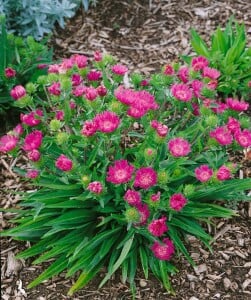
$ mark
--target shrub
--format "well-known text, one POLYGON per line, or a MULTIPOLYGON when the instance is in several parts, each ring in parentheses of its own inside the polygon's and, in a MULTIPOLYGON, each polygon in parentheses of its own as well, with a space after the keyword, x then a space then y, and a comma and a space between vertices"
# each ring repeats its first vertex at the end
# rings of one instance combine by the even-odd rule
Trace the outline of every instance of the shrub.
POLYGON ((88 11, 89 4, 96 6, 97 0, 29 0, 7 0, 0 3, 0 14, 6 15, 7 23, 7 28, 22 36, 33 36, 36 40, 40 40, 44 35, 50 33, 53 29, 56 23, 60 25, 63 29, 65 24, 65 19, 68 19, 74 16, 78 8, 82 5, 88 11))
POLYGON ((6 26, 5 17, 1 15, 0 20, 0 95, 0 114, 2 119, 9 119, 10 109, 16 110, 12 107, 16 104, 10 94, 11 89, 15 86, 20 85, 25 86, 27 83, 27 90, 31 86, 31 82, 35 82, 39 76, 46 74, 46 65, 52 62, 52 49, 49 50, 46 44, 46 40, 39 43, 35 41, 33 37, 21 38, 7 33, 6 26))
POLYGON ((107 272, 100 284, 101 288, 120 267, 123 282, 128 281, 134 295, 136 267, 140 265, 147 279, 150 269, 169 292, 173 292, 168 276, 178 270, 172 261, 173 255, 184 255, 190 263, 194 263, 186 247, 186 234, 196 236, 208 249, 213 238, 203 229, 202 222, 210 222, 217 217, 229 218, 237 213, 222 205, 223 201, 251 200, 244 192, 250 188, 251 179, 233 179, 238 166, 228 161, 228 150, 245 148, 251 145, 250 122, 239 113, 247 109, 248 103, 230 98, 224 106, 213 99, 216 95, 203 71, 208 65, 208 61, 201 57, 193 59, 191 66, 167 65, 160 74, 155 74, 148 80, 137 74, 127 77, 127 67, 116 63, 112 57, 96 53, 90 62, 85 56, 75 55, 49 67, 47 76, 39 77, 32 93, 28 91, 14 91, 17 105, 25 106, 28 101, 31 112, 21 115, 22 123, 0 139, 0 151, 14 155, 25 152, 32 166, 24 175, 39 189, 25 195, 21 203, 22 208, 14 220, 16 227, 5 231, 2 235, 32 242, 32 247, 17 255, 21 258, 37 257, 33 263, 40 263, 53 258, 54 262, 36 279, 28 287, 33 287, 45 280, 65 270, 67 278, 80 271, 79 278, 69 291, 69 296, 84 286, 106 265, 107 272), (194 70, 196 61, 202 62, 194 70), (212 93, 212 99, 207 98, 212 93))
POLYGON ((229 96, 234 97, 243 97, 249 99, 251 98, 251 47, 248 47, 244 24, 239 24, 231 17, 223 31, 219 26, 217 29, 211 36, 211 45, 208 47, 207 45, 194 29, 191 30, 191 44, 196 55, 201 55, 210 60, 212 66, 220 71, 221 75, 219 79, 219 84, 217 88, 218 92, 223 95, 223 97, 229 96))

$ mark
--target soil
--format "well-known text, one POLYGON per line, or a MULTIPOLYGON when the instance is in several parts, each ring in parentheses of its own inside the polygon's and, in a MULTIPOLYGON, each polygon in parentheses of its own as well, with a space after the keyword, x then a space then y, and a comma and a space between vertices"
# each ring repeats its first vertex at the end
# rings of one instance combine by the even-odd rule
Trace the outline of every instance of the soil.
MULTIPOLYGON (((231 15, 235 15, 236 19, 245 22, 248 42, 251 46, 251 4, 246 0, 211 1, 207 0, 198 1, 194 0, 135 0, 123 1, 99 0, 98 5, 87 12, 79 11, 75 17, 68 21, 64 29, 57 28, 54 33, 51 42, 57 58, 64 57, 77 53, 92 56, 94 51, 106 52, 116 57, 118 61, 127 65, 131 71, 139 71, 146 75, 159 70, 167 63, 178 59, 180 53, 187 54, 192 52, 189 42, 191 27, 195 28, 208 41, 211 33, 219 26, 224 26, 231 15)), ((197 264, 195 268, 191 267, 183 257, 176 258, 176 264, 180 271, 177 275, 172 276, 171 280, 177 295, 169 295, 152 275, 146 281, 140 272, 136 278, 137 290, 136 299, 165 300, 163 299, 192 300, 216 299, 245 300, 251 299, 251 205, 247 203, 236 206, 232 202, 231 207, 237 210, 239 216, 229 220, 212 220, 212 224, 208 227, 208 231, 214 238, 213 246, 214 252, 210 253, 194 237, 188 237, 189 250, 197 264)), ((67 299, 114 300, 131 299, 129 286, 121 283, 119 272, 102 290, 97 288, 104 272, 87 286, 72 297, 67 297, 67 291, 74 279, 65 279, 63 274, 45 282, 32 290, 27 289, 28 283, 38 276, 49 263, 33 267, 30 260, 18 261, 14 259, 13 255, 28 247, 29 243, 20 242, 5 238, 1 238, 1 295, 3 300, 56 300, 67 299)), ((25 168, 27 162, 24 156, 15 160, 3 154, 0 158, 0 195, 1 207, 8 208, 17 207, 20 199, 19 191, 33 189, 12 171, 15 166, 25 168)), ((240 177, 251 177, 251 158, 241 152, 232 154, 232 160, 241 164, 240 177)), ((9 227, 12 213, 7 213, 1 216, 2 229, 9 227)))

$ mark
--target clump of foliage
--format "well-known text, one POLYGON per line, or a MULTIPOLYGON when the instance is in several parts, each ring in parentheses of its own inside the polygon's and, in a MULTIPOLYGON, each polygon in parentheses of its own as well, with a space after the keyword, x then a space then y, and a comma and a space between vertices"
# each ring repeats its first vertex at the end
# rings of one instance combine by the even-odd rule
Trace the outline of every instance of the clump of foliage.
POLYGON ((225 97, 227 96, 248 98, 251 99, 251 47, 248 46, 244 23, 240 24, 231 17, 224 30, 219 27, 217 29, 211 36, 211 44, 209 47, 194 29, 191 30, 191 44, 196 55, 201 55, 207 58, 210 62, 211 66, 219 70, 221 74, 217 90, 225 97))
POLYGON ((83 5, 84 9, 88 10, 90 4, 95 6, 98 0, 27 0, 7 0, 0 3, 0 14, 5 14, 7 21, 7 26, 8 30, 12 30, 16 34, 23 36, 33 36, 36 40, 40 40, 44 35, 50 33, 53 29, 56 23, 60 25, 63 29, 65 25, 65 19, 68 19, 74 16, 78 8, 83 5))
POLYGON ((212 237, 203 228, 202 223, 213 222, 212 218, 227 218, 236 215, 235 211, 223 206, 222 202, 246 200, 251 200, 245 193, 251 187, 251 179, 233 179, 238 166, 228 161, 228 152, 232 149, 244 149, 251 146, 250 120, 240 114, 248 108, 248 102, 228 98, 223 106, 217 99, 217 91, 209 76, 219 76, 219 71, 210 67, 210 62, 204 57, 195 57, 188 66, 172 65, 164 66, 162 73, 154 74, 148 80, 139 74, 128 75, 127 66, 116 64, 113 58, 96 52, 91 60, 77 54, 57 64, 50 65, 46 76, 40 76, 31 91, 14 87, 11 93, 18 106, 30 108, 30 112, 21 115, 21 124, 0 139, 0 151, 14 155, 25 152, 32 166, 24 175, 39 189, 24 195, 19 212, 13 221, 17 226, 6 231, 1 235, 32 242, 32 247, 18 254, 19 258, 37 257, 33 263, 38 264, 51 259, 55 260, 41 275, 30 284, 30 288, 65 270, 67 278, 80 272, 79 277, 69 291, 69 296, 87 284, 103 267, 107 266, 107 273, 100 283, 101 288, 119 268, 124 282, 129 282, 133 294, 135 294, 135 278, 137 267, 141 267, 147 279, 150 271, 160 280, 168 291, 174 293, 169 277, 178 271, 172 259, 174 255, 184 255, 190 263, 195 265, 186 247, 186 238, 188 234, 200 239, 205 246, 211 250, 212 237))
POLYGON ((27 83, 27 88, 29 91, 29 83, 36 81, 38 77, 46 73, 45 67, 52 62, 52 49, 48 49, 45 39, 43 42, 36 42, 33 37, 30 36, 26 38, 19 37, 12 34, 7 33, 5 16, 1 16, 0 19, 0 115, 2 119, 9 119, 8 115, 10 109, 14 110, 15 103, 10 94, 11 89, 15 86, 20 85, 25 86, 27 83))

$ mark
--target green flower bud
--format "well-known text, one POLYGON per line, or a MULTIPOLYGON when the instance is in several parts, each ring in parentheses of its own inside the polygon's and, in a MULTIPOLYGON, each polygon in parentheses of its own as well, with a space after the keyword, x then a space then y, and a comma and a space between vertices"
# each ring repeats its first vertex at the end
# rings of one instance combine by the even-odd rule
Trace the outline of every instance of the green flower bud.
POLYGON ((28 107, 26 106, 32 105, 33 101, 31 96, 27 95, 14 102, 14 106, 21 108, 28 107))
POLYGON ((203 94, 201 95, 207 98, 211 98, 211 99, 215 98, 216 92, 216 90, 214 90, 206 88, 202 88, 201 94, 203 94))
POLYGON ((205 120, 206 125, 212 128, 216 126, 218 123, 218 117, 215 115, 210 115, 206 117, 205 120))
POLYGON ((26 84, 25 88, 27 92, 31 94, 36 92, 36 85, 30 82, 26 84))
POLYGON ((132 207, 128 208, 125 212, 125 217, 129 224, 130 223, 135 223, 139 222, 140 218, 140 215, 138 211, 135 207, 132 207))
POLYGON ((70 78, 64 78, 60 80, 61 85, 62 89, 66 90, 67 91, 71 90, 72 86, 72 83, 70 78))
POLYGON ((54 73, 49 73, 47 76, 47 81, 50 85, 51 84, 56 81, 58 80, 58 75, 54 73))
POLYGON ((206 116, 212 115, 212 112, 210 108, 203 106, 202 107, 201 105, 200 110, 201 115, 206 116))
POLYGON ((61 145, 67 142, 69 137, 69 135, 65 132, 61 132, 57 134, 56 139, 56 143, 59 145, 61 145))
POLYGON ((116 113, 121 113, 123 109, 123 103, 122 105, 119 101, 115 101, 115 100, 111 102, 108 106, 108 110, 112 111, 116 113))
POLYGON ((82 77, 86 77, 86 76, 89 71, 89 69, 87 68, 81 68, 80 70, 79 68, 79 73, 82 77))
POLYGON ((164 171, 159 171, 158 174, 158 183, 160 184, 164 184, 168 183, 169 179, 169 175, 166 171, 162 170, 164 171))
POLYGON ((81 179, 81 181, 84 187, 87 187, 90 182, 91 182, 91 178, 87 175, 83 175, 81 179))
POLYGON ((108 54, 105 54, 103 57, 103 61, 105 65, 108 64, 113 64, 115 61, 114 57, 108 54))
POLYGON ((144 151, 144 156, 147 161, 151 161, 152 160, 156 157, 156 153, 157 153, 155 149, 148 147, 150 148, 146 148, 144 151))
POLYGON ((193 194, 195 190, 195 186, 191 184, 187 184, 189 185, 185 185, 183 193, 184 193, 184 195, 188 197, 193 194))
POLYGON ((178 177, 184 172, 180 169, 178 168, 177 168, 173 171, 173 176, 178 177))
POLYGON ((50 130, 54 131, 58 131, 60 129, 62 124, 61 123, 59 120, 54 119, 52 120, 51 120, 49 125, 50 129, 50 130))
POLYGON ((39 76, 37 80, 37 83, 40 85, 46 85, 48 81, 47 76, 45 75, 41 75, 43 76, 39 76))
POLYGON ((241 127, 245 129, 245 128, 250 129, 251 125, 251 121, 250 117, 246 116, 241 116, 239 120, 241 125, 241 127))

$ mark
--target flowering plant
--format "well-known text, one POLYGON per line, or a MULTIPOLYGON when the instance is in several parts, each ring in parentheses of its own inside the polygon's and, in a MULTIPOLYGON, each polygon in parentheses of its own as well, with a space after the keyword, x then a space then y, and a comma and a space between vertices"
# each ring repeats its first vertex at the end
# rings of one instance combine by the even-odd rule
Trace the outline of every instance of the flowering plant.
POLYGON ((248 108, 247 102, 229 98, 223 103, 213 99, 217 96, 215 86, 220 71, 211 68, 205 57, 195 57, 189 66, 166 65, 161 72, 146 79, 139 74, 132 74, 129 79, 127 67, 116 63, 112 57, 96 52, 90 61, 85 56, 74 55, 58 64, 49 65, 47 76, 41 76, 33 87, 33 93, 14 87, 11 93, 18 106, 29 106, 30 112, 21 115, 19 125, 0 139, 0 151, 16 155, 24 151, 32 165, 25 175, 39 189, 25 195, 21 203, 22 209, 14 221, 18 227, 7 230, 3 235, 33 242, 32 247, 19 254, 20 258, 38 256, 33 263, 40 263, 54 257, 54 262, 36 279, 28 287, 32 287, 66 269, 69 277, 81 270, 79 278, 69 291, 69 296, 85 285, 106 265, 107 272, 100 284, 101 288, 116 270, 121 269, 123 282, 129 281, 133 295, 135 291, 135 277, 137 266, 141 266, 147 279, 150 270, 161 281, 168 291, 173 292, 169 278, 177 269, 172 261, 174 255, 183 254, 190 263, 194 263, 186 247, 186 238, 188 234, 196 236, 210 249, 211 236, 203 229, 201 222, 209 222, 216 217, 229 218, 237 213, 221 205, 223 200, 251 200, 244 192, 251 187, 251 179, 233 179, 237 166, 228 161, 228 150, 234 148, 245 148, 251 146, 250 120, 239 114, 248 108))
MULTIPOLYGON (((216 90, 225 97, 246 97, 246 99, 251 99, 251 47, 248 47, 244 24, 240 24, 231 17, 228 22, 224 30, 218 27, 211 37, 211 44, 209 48, 207 45, 195 30, 191 30, 191 44, 196 55, 202 55, 210 60, 212 66, 220 71, 219 83, 216 90)), ((186 61, 189 57, 185 57, 186 61)))

